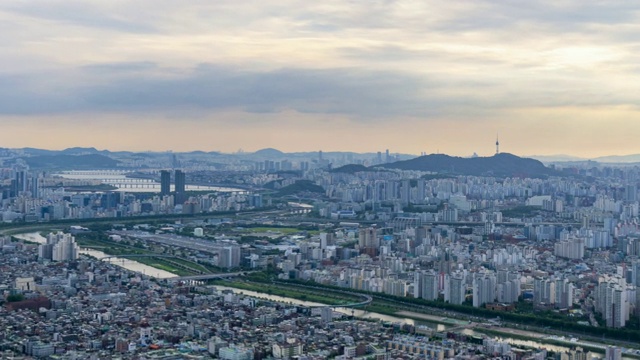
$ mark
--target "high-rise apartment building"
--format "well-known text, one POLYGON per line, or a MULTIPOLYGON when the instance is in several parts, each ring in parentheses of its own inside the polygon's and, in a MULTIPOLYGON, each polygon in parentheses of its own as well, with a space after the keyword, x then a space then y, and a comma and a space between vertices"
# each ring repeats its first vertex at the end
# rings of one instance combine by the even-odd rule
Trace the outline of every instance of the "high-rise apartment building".
POLYGON ((465 301, 466 291, 466 286, 464 278, 464 274, 460 273, 456 273, 458 274, 446 275, 445 276, 444 290, 445 302, 453 304, 461 305, 465 301))
POLYGON ((626 281, 622 278, 608 277, 606 278, 601 278, 598 285, 595 290, 595 299, 596 311, 600 312, 606 323, 606 327, 612 327, 617 328, 624 327, 629 317, 629 303, 627 297, 626 281))
POLYGON ((222 248, 218 255, 218 266, 225 268, 234 268, 240 266, 241 258, 241 250, 239 246, 235 245, 229 245, 231 246, 226 246, 222 248))
POLYGON ((61 233, 50 233, 47 237, 47 243, 39 246, 39 260, 65 261, 70 261, 78 259, 79 247, 71 234, 61 233))
POLYGON ((487 303, 491 303, 495 301, 496 297, 496 279, 495 274, 491 273, 482 273, 474 275, 473 286, 473 307, 479 307, 487 303))
POLYGON ((554 255, 560 257, 571 259, 582 259, 584 256, 585 247, 585 243, 584 239, 580 238, 567 239, 569 240, 560 241, 554 244, 554 255))
POLYGON ((15 170, 15 178, 11 182, 11 191, 13 196, 18 196, 22 194, 28 190, 28 174, 26 170, 22 169, 15 170))
POLYGON ((414 297, 418 298, 422 298, 428 300, 437 300, 439 295, 438 288, 438 277, 436 273, 432 270, 430 271, 420 271, 415 273, 414 288, 414 297))
POLYGON ((605 350, 605 355, 604 359, 609 360, 621 360, 622 358, 622 351, 620 347, 611 346, 607 346, 605 350))
POLYGON ((569 280, 565 278, 566 279, 555 279, 555 308, 570 308, 573 306, 574 292, 575 287, 569 280))
POLYGON ((161 170, 160 173, 160 188, 161 186, 160 192, 161 196, 169 195, 170 193, 171 173, 167 170, 161 170))
POLYGON ((182 204, 186 199, 186 182, 185 173, 180 170, 175 170, 175 200, 176 204, 182 204))
POLYGON ((513 303, 517 302, 520 295, 521 289, 521 284, 519 279, 513 279, 497 285, 497 298, 498 302, 503 303, 513 303))
POLYGON ((368 228, 363 228, 359 230, 359 239, 358 237, 360 252, 362 253, 366 253, 373 257, 376 256, 380 246, 380 241, 377 235, 377 230, 373 226, 368 228))
POLYGON ((545 278, 535 278, 534 281, 533 295, 534 297, 534 304, 537 306, 542 306, 548 304, 554 304, 556 299, 556 291, 555 286, 556 284, 553 280, 545 278))

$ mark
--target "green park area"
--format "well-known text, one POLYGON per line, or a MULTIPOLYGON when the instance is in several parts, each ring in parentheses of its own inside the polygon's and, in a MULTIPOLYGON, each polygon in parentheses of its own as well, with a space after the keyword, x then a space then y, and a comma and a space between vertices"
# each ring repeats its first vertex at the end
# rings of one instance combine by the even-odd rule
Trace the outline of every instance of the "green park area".
POLYGON ((310 281, 290 280, 277 280, 263 276, 259 273, 253 273, 244 283, 234 282, 224 284, 231 287, 242 286, 246 289, 265 293, 267 289, 280 292, 279 295, 300 299, 303 294, 307 296, 304 300, 314 301, 327 304, 336 304, 336 296, 341 294, 335 292, 347 290, 355 295, 360 294, 370 295, 373 299, 372 303, 366 306, 366 310, 379 313, 398 316, 420 320, 420 317, 412 317, 408 312, 423 314, 442 315, 445 311, 459 319, 467 319, 476 318, 493 319, 500 318, 505 327, 517 327, 528 326, 531 330, 549 334, 564 334, 571 333, 581 337, 599 339, 605 338, 609 341, 620 341, 637 343, 640 339, 640 331, 629 328, 621 329, 581 325, 575 321, 557 314, 548 312, 534 312, 524 309, 508 312, 473 307, 469 304, 458 305, 437 301, 397 296, 381 293, 376 293, 321 284, 310 281), (306 290, 319 297, 312 300, 306 290))
POLYGON ((237 280, 233 281, 216 280, 212 280, 211 284, 236 288, 244 290, 253 291, 269 295, 291 298, 303 301, 307 301, 330 305, 343 305, 361 301, 360 297, 332 291, 320 292, 311 289, 299 288, 274 283, 270 284, 248 281, 237 280))
POLYGON ((188 260, 176 257, 162 257, 161 254, 157 253, 145 248, 143 244, 139 242, 123 242, 111 240, 107 235, 101 232, 89 232, 87 233, 81 233, 76 235, 76 240, 80 247, 101 251, 108 255, 125 257, 128 255, 149 255, 147 256, 135 256, 135 261, 152 267, 170 272, 180 276, 188 276, 214 272, 205 266, 188 260))

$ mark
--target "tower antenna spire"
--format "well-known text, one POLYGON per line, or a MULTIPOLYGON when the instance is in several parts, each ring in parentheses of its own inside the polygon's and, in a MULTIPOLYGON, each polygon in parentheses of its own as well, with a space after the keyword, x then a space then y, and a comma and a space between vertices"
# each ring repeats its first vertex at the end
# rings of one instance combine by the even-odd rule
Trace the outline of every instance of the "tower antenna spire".
POLYGON ((496 148, 496 154, 499 154, 500 153, 499 148, 499 138, 497 133, 496 135, 496 144, 495 142, 496 148))

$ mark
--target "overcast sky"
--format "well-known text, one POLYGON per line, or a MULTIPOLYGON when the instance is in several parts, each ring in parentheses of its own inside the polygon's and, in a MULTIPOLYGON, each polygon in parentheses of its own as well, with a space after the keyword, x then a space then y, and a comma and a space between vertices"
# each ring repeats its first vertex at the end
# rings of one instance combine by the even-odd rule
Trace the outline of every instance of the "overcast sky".
POLYGON ((0 147, 62 148, 87 145, 109 150, 186 150, 253 151, 270 146, 285 151, 337 150, 445 153, 456 155, 492 155, 498 132, 502 151, 519 155, 568 154, 588 157, 640 153, 640 3, 631 1, 521 1, 497 0, 443 1, 327 0, 315 2, 280 0, 191 0, 183 2, 173 0, 99 1, 50 0, 46 1, 3 1, 0 8, 0 147))

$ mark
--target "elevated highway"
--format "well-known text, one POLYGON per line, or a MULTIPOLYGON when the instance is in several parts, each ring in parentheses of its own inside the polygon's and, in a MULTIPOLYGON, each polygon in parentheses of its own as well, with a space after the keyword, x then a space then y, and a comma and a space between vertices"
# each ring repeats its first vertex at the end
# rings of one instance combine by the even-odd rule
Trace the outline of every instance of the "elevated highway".
POLYGON ((115 258, 140 258, 146 257, 167 258, 174 258, 181 259, 178 257, 173 255, 159 254, 123 254, 121 255, 113 255, 105 256, 98 259, 101 260, 107 260, 115 258))
POLYGON ((288 286, 295 288, 301 288, 306 289, 315 290, 319 293, 328 292, 329 294, 333 293, 342 294, 355 297, 359 297, 361 301, 345 304, 329 305, 325 305, 311 306, 311 308, 351 308, 364 307, 368 305, 373 301, 373 297, 369 295, 360 293, 350 292, 350 291, 334 289, 328 290, 325 288, 308 285, 297 284, 289 283, 284 283, 288 286))
POLYGON ((165 279, 171 282, 188 281, 201 281, 208 280, 229 278, 247 275, 253 271, 249 271, 247 272, 222 273, 202 274, 203 275, 182 276, 178 276, 165 279))

